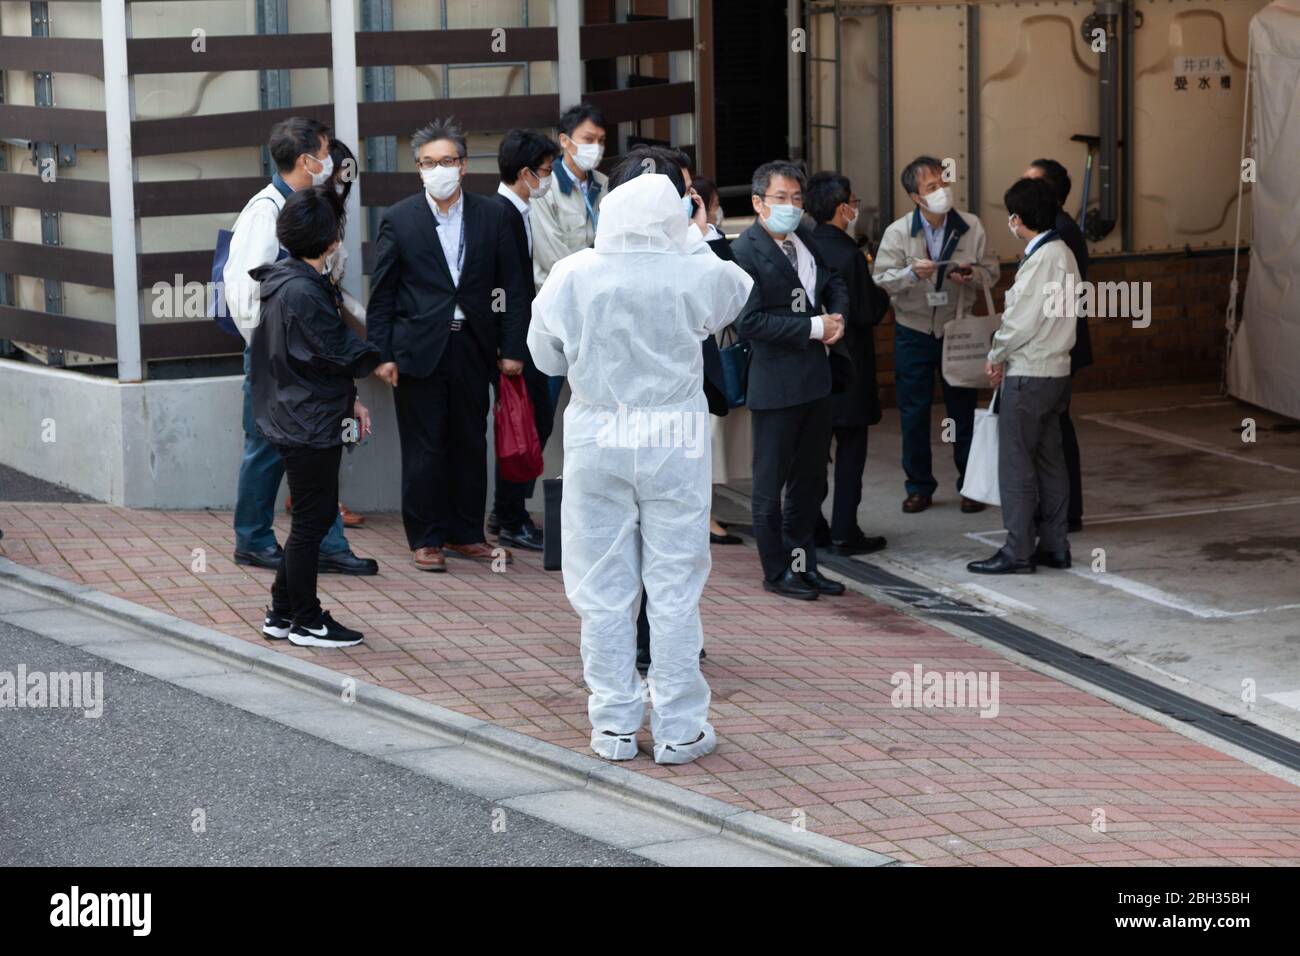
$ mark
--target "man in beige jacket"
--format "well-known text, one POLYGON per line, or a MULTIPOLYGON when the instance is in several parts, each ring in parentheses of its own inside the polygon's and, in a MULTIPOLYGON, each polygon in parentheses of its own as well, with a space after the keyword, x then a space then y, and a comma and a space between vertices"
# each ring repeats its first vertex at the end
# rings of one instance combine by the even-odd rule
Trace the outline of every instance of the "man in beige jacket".
MULTIPOLYGON (((953 208, 953 185, 944 181, 944 167, 939 159, 922 155, 907 165, 900 180, 916 207, 885 229, 874 263, 872 280, 890 295, 895 317, 895 387, 902 432, 902 462, 906 477, 906 497, 901 510, 913 514, 927 509, 938 486, 932 470, 931 441, 931 408, 935 374, 941 371, 944 325, 961 314, 970 315, 981 286, 993 287, 999 274, 997 259, 987 248, 984 228, 976 215, 953 208)), ((976 389, 952 387, 942 382, 947 414, 955 423, 954 456, 960 489, 969 452, 977 394, 976 389)), ((985 505, 962 498, 962 512, 982 511, 985 505)))
POLYGON ((1068 474, 1063 449, 1060 417, 1068 406, 1070 395, 1070 352, 1076 337, 1076 310, 1073 295, 1079 283, 1076 258, 1054 227, 1058 207, 1056 194, 1042 179, 1021 178, 1005 195, 1011 233, 1027 245, 1012 288, 1008 290, 1001 324, 988 355, 987 373, 998 391, 998 473, 1002 515, 1008 538, 1001 549, 988 559, 969 563, 968 571, 984 574, 1033 573, 1038 565, 1069 569, 1071 560, 1067 537, 1068 474), (1035 513, 1042 517, 1035 535, 1035 513))

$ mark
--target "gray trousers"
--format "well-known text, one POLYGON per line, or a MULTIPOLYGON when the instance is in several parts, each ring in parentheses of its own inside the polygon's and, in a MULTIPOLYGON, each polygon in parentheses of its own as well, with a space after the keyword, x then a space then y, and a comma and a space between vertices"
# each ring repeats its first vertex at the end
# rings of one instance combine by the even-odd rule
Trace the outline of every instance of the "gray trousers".
POLYGON ((1002 514, 1007 537, 1002 551, 1015 561, 1028 561, 1037 549, 1058 554, 1067 550, 1067 513, 1069 494, 1069 479, 1064 455, 1060 418, 1069 405, 1071 382, 1069 376, 1054 378, 1019 376, 1007 376, 1001 387, 998 414, 998 467, 1002 514), (1035 515, 1042 517, 1037 532, 1040 540, 1035 548, 1035 515))

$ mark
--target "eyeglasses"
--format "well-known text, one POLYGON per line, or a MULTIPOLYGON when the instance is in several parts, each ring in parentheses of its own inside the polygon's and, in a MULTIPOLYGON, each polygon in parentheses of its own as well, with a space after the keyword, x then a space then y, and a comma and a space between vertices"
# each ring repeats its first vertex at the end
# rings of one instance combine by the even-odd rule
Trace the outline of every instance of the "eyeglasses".
POLYGON ((762 198, 765 200, 771 199, 775 200, 780 204, 802 202, 802 196, 799 192, 790 196, 783 194, 764 194, 762 198))
POLYGON ((462 160, 458 157, 446 157, 440 160, 436 160, 429 158, 425 158, 416 162, 416 166, 421 170, 431 170, 439 166, 443 168, 452 168, 461 164, 462 160))

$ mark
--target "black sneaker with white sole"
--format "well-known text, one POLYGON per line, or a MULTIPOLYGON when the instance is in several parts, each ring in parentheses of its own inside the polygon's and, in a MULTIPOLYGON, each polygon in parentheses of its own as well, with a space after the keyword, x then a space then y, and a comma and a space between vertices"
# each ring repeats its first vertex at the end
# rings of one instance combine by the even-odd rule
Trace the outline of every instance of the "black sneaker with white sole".
POLYGON ((362 643, 363 637, 362 633, 346 627, 333 620, 329 612, 321 612, 311 624, 295 623, 291 626, 288 636, 289 641, 296 646, 317 647, 349 647, 362 643))
POLYGON ((288 638, 292 622, 291 617, 282 615, 269 608, 266 609, 262 632, 266 638, 276 640, 288 638))

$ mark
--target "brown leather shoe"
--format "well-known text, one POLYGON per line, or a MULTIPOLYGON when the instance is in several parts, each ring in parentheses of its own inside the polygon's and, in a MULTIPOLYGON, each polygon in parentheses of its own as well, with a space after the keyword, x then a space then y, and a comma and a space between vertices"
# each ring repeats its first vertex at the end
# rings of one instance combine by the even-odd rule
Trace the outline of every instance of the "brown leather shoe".
POLYGON ((960 508, 961 512, 968 514, 983 512, 987 506, 983 503, 964 497, 961 498, 960 508))
POLYGON ((483 563, 491 564, 501 552, 504 552, 505 563, 510 564, 514 559, 509 549, 503 548, 495 548, 483 542, 459 545, 448 544, 444 546, 445 551, 452 555, 483 563))
POLYGON ((931 496, 915 494, 909 494, 902 505, 902 511, 909 514, 922 512, 930 507, 932 502, 931 496))
POLYGON ((343 524, 345 528, 356 528, 364 526, 365 522, 365 517, 348 509, 341 501, 339 504, 339 511, 342 517, 343 524))
POLYGON ((446 572, 445 559, 442 548, 432 547, 422 547, 413 552, 413 563, 419 570, 431 572, 446 572))

